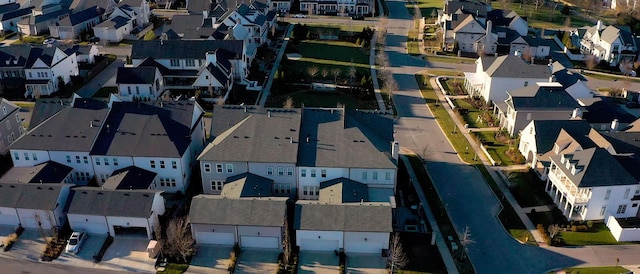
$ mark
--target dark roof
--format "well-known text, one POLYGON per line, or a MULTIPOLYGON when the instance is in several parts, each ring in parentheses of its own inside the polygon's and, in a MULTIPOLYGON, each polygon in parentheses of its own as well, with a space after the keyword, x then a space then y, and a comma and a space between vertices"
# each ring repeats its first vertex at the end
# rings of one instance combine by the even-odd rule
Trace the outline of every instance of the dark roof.
POLYGON ((136 59, 152 58, 159 59, 185 59, 189 58, 196 59, 204 59, 205 53, 219 49, 223 49, 233 53, 233 59, 239 59, 242 54, 244 46, 242 40, 168 40, 164 41, 158 40, 152 40, 150 41, 135 41, 132 47, 131 58, 136 59))
POLYGON ((295 206, 294 229, 299 230, 338 231, 355 232, 392 232, 392 207, 387 203, 365 203, 361 204, 357 203, 349 204, 323 204, 316 201, 298 201, 295 206))
POLYGON ((20 108, 16 105, 9 101, 3 98, 0 98, 0 109, 3 109, 3 111, 0 111, 0 121, 1 121, 7 118, 14 119, 14 113, 15 111, 19 111, 20 108), (6 114, 4 114, 4 110, 6 110, 6 114))
POLYGON ((588 135, 591 128, 589 123, 585 120, 535 120, 531 122, 534 123, 535 131, 535 137, 537 152, 542 154, 552 150, 556 139, 562 128, 575 138, 588 135))
POLYGON ((139 67, 132 68, 134 67, 118 67, 116 79, 116 84, 153 84, 155 79, 156 67, 139 67))
POLYGON ((498 57, 491 57, 487 58, 487 61, 492 60, 491 65, 487 67, 485 66, 487 75, 491 77, 522 78, 538 78, 547 79, 551 74, 547 66, 545 65, 528 64, 520 57, 512 55, 505 55, 498 57))
POLYGON ((299 135, 300 140, 297 166, 310 167, 339 167, 362 168, 395 168, 395 163, 391 161, 390 156, 391 143, 393 139, 393 118, 389 115, 370 111, 348 110, 345 115, 344 109, 332 109, 304 108, 303 113, 303 120, 299 135), (305 141, 308 137, 309 142, 305 141))
POLYGON ((121 189, 125 190, 134 189, 148 189, 152 184, 157 175, 157 173, 133 166, 132 166, 114 171, 111 175, 105 182, 102 186, 107 189, 121 189))
POLYGON ((13 167, 6 172, 0 179, 0 183, 64 183, 64 179, 72 172, 73 168, 53 161, 49 161, 30 167, 13 167))
POLYGON ((121 156, 125 155, 137 157, 152 157, 181 158, 191 142, 191 119, 195 106, 194 102, 183 100, 176 101, 144 103, 132 102, 114 102, 110 112, 91 152, 92 155, 106 155, 121 156))
POLYGON ((367 185, 342 177, 320 183, 320 191, 318 200, 320 203, 337 204, 345 203, 368 202, 368 189, 367 185))
POLYGON ((96 6, 94 6, 87 9, 78 12, 72 13, 68 16, 59 21, 59 24, 65 26, 74 26, 99 17, 104 14, 105 10, 96 6))
POLYGON ((31 53, 31 45, 11 45, 6 47, 0 47, 0 67, 19 67, 23 68, 26 64, 29 57, 31 53), (8 64, 7 61, 11 61, 8 64))
POLYGON ((96 27, 100 27, 113 28, 118 29, 124 26, 129 22, 129 18, 124 17, 122 16, 118 16, 113 18, 112 18, 101 23, 96 26, 96 27))
POLYGON ((192 198, 189 214, 189 219, 192 224, 208 224, 227 225, 250 226, 283 227, 287 207, 286 202, 287 198, 276 198, 272 197, 268 198, 224 199, 217 195, 199 195, 192 198))
POLYGON ((296 163, 298 148, 301 113, 300 109, 266 109, 251 107, 246 107, 246 113, 243 106, 223 106, 214 108, 212 117, 211 126, 213 142, 208 145, 200 155, 198 161, 225 161, 283 163, 296 163))
POLYGON ((80 187, 72 189, 69 196, 70 202, 66 212, 70 214, 102 216, 112 216, 142 218, 149 218, 153 210, 153 203, 156 193, 162 191, 150 190, 112 190, 102 189, 95 187, 80 187))
POLYGON ((25 68, 31 68, 35 63, 38 59, 42 60, 45 64, 51 67, 53 64, 53 58, 57 49, 57 47, 32 47, 31 52, 27 61, 25 68))
POLYGON ((572 110, 580 106, 571 95, 567 93, 565 89, 558 83, 536 83, 536 84, 514 90, 508 91, 509 97, 505 102, 517 111, 533 109, 544 110, 572 110))
POLYGON ((194 32, 198 29, 203 26, 203 15, 199 14, 182 14, 173 16, 171 20, 170 29, 174 31, 178 34, 184 34, 190 32, 194 32))
POLYGON ((220 196, 230 198, 267 197, 272 195, 273 181, 274 180, 250 173, 244 173, 233 176, 227 178, 220 196))
POLYGON ((629 113, 621 107, 613 100, 609 98, 604 97, 600 97, 601 100, 597 100, 597 97, 592 104, 585 106, 586 110, 583 115, 583 119, 587 120, 590 123, 609 123, 616 119, 621 123, 630 123, 636 120, 636 117, 629 113))
POLYGON ((71 99, 47 98, 37 99, 32 113, 31 119, 29 123, 29 130, 33 129, 42 122, 58 112, 59 111, 65 108, 69 108, 72 101, 71 99))
POLYGON ((45 210, 50 211, 55 209, 58 204, 58 199, 63 188, 71 187, 68 185, 58 185, 50 184, 46 185, 36 184, 14 184, 9 183, 5 184, 0 184, 0 207, 45 210))
POLYGON ((558 169, 562 170, 565 175, 578 187, 594 187, 603 186, 626 185, 637 185, 638 181, 634 179, 614 157, 607 151, 607 150, 599 148, 590 148, 573 152, 574 153, 551 156, 550 159, 555 162, 558 169), (571 170, 566 168, 566 164, 561 163, 562 156, 570 161, 572 166, 582 170, 572 174, 571 170))
POLYGON ((444 10, 446 14, 451 14, 459 10, 468 13, 472 14, 476 14, 480 17, 487 17, 487 12, 491 9, 489 5, 483 2, 471 0, 470 1, 464 0, 448 0, 450 1, 445 1, 444 10))

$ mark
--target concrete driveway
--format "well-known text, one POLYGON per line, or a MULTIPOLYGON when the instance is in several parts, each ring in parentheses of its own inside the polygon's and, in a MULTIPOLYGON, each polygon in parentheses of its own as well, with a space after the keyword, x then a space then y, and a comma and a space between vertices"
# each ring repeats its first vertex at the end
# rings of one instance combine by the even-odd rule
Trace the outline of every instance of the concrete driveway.
POLYGON ((300 252, 299 265, 299 273, 329 273, 334 274, 339 271, 339 259, 334 252, 317 252, 303 251, 300 252))
POLYGON ((107 236, 99 235, 89 235, 89 237, 83 245, 79 253, 76 254, 64 252, 55 260, 51 262, 54 263, 66 265, 77 267, 94 268, 99 266, 94 262, 93 256, 97 254, 105 241, 107 236))
POLYGON ((113 242, 107 250, 97 268, 106 269, 110 269, 120 271, 136 272, 151 273, 155 273, 155 259, 149 257, 146 250, 149 240, 142 237, 115 237, 113 242))
MULTIPOLYGON (((25 230, 14 244, 11 249, 7 252, 2 252, 2 255, 11 258, 24 260, 25 259, 33 261, 38 261, 44 250, 46 245, 41 233, 38 229, 25 229, 25 230)), ((3 233, 3 238, 13 232, 14 230, 12 227, 7 234, 3 233)), ((50 231, 45 231, 47 237, 51 236, 50 231)))
POLYGON ((388 273, 384 259, 378 254, 348 254, 347 257, 347 263, 346 261, 347 268, 346 272, 356 274, 360 273, 365 274, 384 274, 388 273))
POLYGON ((230 254, 232 247, 228 246, 202 245, 198 246, 196 254, 192 259, 189 267, 185 273, 196 273, 200 274, 211 273, 228 273, 227 269, 228 269, 230 254))
POLYGON ((235 273, 276 273, 278 266, 277 262, 280 251, 276 250, 264 249, 243 249, 235 273))

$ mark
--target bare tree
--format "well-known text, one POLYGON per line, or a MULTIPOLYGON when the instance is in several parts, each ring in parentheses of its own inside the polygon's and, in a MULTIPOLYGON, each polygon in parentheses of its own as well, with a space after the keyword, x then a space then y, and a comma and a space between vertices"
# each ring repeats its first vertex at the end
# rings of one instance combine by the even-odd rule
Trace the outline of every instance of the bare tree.
POLYGON ((398 87, 396 81, 391 77, 384 77, 386 78, 384 82, 383 88, 388 94, 389 100, 391 100, 393 92, 398 89, 398 87))
POLYGON ((567 28, 571 26, 571 16, 569 16, 571 15, 567 16, 565 20, 563 25, 565 26, 563 27, 567 27, 567 28))
POLYGON ((460 244, 462 247, 460 250, 460 257, 461 259, 465 259, 465 255, 467 250, 468 245, 469 245, 476 242, 475 241, 471 239, 471 234, 468 226, 467 226, 464 231, 462 235, 460 235, 460 244))
POLYGON ((389 250, 386 259, 391 269, 391 273, 394 273, 395 270, 403 267, 407 264, 409 260, 404 251, 400 238, 399 233, 396 233, 392 235, 390 242, 389 250))
POLYGON ((48 239, 45 231, 42 224, 42 219, 39 213, 39 212, 36 211, 34 214, 34 219, 36 222, 37 227, 42 236, 45 243, 48 243, 49 241, 48 239))
POLYGON ((356 75, 356 69, 354 65, 353 64, 353 60, 351 63, 352 65, 348 67, 349 84, 352 88, 353 86, 354 79, 356 75))
POLYGON ((594 55, 588 54, 589 55, 585 55, 584 60, 585 64, 588 69, 593 69, 596 67, 597 63, 597 61, 594 55))
POLYGON ((530 47, 526 47, 522 52, 522 58, 525 62, 529 62, 533 63, 533 56, 531 52, 531 48, 530 47))
POLYGON ((309 66, 311 67, 307 67, 307 72, 310 77, 311 77, 311 81, 313 84, 314 78, 317 74, 318 74, 319 70, 317 66, 309 66))
POLYGON ((194 246, 194 240, 193 240, 189 223, 187 221, 186 217, 177 217, 170 221, 166 231, 167 237, 166 241, 164 246, 165 254, 171 257, 181 259, 186 262, 188 258, 193 255, 195 251, 194 246))
POLYGON ((320 73, 323 79, 324 79, 328 76, 329 72, 327 68, 325 67, 324 66, 320 73))
POLYGON ((337 78, 341 73, 341 69, 337 67, 331 70, 331 74, 334 78, 334 84, 337 84, 337 78))
POLYGON ((290 230, 287 218, 285 218, 284 226, 283 245, 283 261, 284 265, 289 265, 293 254, 293 249, 292 245, 291 240, 290 230))
POLYGON ((549 1, 550 13, 550 21, 553 22, 554 18, 555 12, 560 3, 559 1, 549 1))
POLYGON ((292 97, 290 96, 288 97, 287 98, 283 104, 283 108, 288 109, 290 109, 294 107, 294 102, 292 97))
POLYGON ((500 4, 501 2, 502 9, 506 10, 510 10, 510 8, 511 0, 500 0, 500 4))
POLYGON ((553 239, 557 236, 561 229, 560 230, 560 226, 556 224, 553 224, 548 227, 548 229, 549 235, 551 239, 553 239))

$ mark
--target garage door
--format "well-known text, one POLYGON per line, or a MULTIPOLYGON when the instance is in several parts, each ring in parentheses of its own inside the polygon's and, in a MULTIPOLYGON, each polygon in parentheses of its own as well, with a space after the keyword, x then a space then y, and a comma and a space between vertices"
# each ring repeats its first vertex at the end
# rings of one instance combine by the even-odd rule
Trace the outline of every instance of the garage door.
POLYGON ((109 231, 106 224, 105 223, 85 222, 79 222, 71 224, 71 226, 72 230, 77 231, 82 231, 86 232, 90 234, 98 234, 105 235, 109 233, 109 231))
POLYGON ((322 251, 331 251, 338 250, 339 248, 339 244, 338 240, 332 240, 312 239, 302 239, 300 248, 301 250, 322 251))
POLYGON ((381 250, 380 246, 383 246, 379 243, 377 243, 370 241, 368 242, 362 241, 358 242, 345 242, 345 252, 352 253, 376 253, 380 254, 381 250))
POLYGON ((232 233, 227 233, 207 232, 196 232, 196 240, 198 244, 204 244, 227 245, 234 245, 235 241, 234 234, 232 233))
POLYGON ((0 225, 6 225, 17 226, 19 223, 19 221, 16 215, 14 215, 0 214, 0 225))
POLYGON ((241 236, 241 247, 246 248, 262 248, 279 249, 280 243, 279 245, 279 241, 277 237, 268 237, 248 236, 241 236))

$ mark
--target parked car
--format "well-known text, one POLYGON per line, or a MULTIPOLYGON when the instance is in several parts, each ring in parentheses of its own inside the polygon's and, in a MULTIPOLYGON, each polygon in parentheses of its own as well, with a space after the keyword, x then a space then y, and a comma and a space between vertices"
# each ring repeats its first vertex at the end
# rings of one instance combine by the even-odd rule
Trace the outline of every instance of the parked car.
POLYGON ((84 232, 73 232, 70 238, 66 247, 66 252, 72 253, 76 253, 77 254, 88 237, 88 235, 84 232))
POLYGON ((55 40, 57 39, 52 38, 48 38, 44 40, 43 43, 44 44, 52 44, 57 41, 55 40))
POLYGON ((354 20, 365 20, 365 17, 362 15, 354 15, 356 16, 352 16, 351 19, 354 20))
POLYGON ((292 17, 297 18, 306 18, 306 15, 304 14, 296 14, 292 17))

